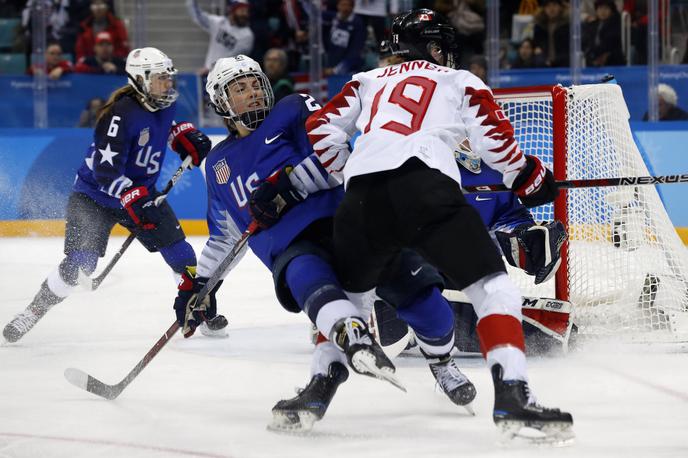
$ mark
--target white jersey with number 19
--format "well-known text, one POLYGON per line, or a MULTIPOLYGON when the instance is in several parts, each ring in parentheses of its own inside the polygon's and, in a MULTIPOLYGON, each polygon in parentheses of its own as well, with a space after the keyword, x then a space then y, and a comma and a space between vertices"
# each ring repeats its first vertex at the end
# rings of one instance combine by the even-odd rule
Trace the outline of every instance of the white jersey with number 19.
POLYGON ((346 182, 354 176, 395 169, 412 157, 416 157, 432 168, 436 169, 460 183, 460 177, 454 156, 454 148, 468 137, 474 152, 478 153, 487 165, 503 174, 503 182, 509 187, 526 161, 514 138, 512 126, 495 101, 489 88, 468 71, 451 69, 422 60, 416 60, 357 74, 344 87, 323 109, 312 115, 306 123, 309 139, 322 164, 329 172, 346 182), (354 152, 350 153, 347 142, 356 131, 361 131, 354 152))

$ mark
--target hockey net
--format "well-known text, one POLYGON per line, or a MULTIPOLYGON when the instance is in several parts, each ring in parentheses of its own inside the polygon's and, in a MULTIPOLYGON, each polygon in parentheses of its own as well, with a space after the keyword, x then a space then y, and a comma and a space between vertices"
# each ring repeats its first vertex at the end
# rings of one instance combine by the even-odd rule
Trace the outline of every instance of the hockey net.
MULTIPOLYGON (((688 340, 688 251, 676 233, 654 186, 576 189, 562 191, 555 203, 532 209, 536 221, 550 221, 555 218, 563 222, 569 234, 569 242, 562 248, 562 264, 555 278, 541 285, 533 286, 532 279, 519 272, 512 272, 524 294, 568 300, 573 304, 573 320, 582 335, 620 335, 633 340, 674 342, 688 340)), ((565 88, 560 86, 505 89, 495 90, 495 96, 513 125, 516 137, 525 153, 537 156, 551 169, 558 180, 650 175, 633 138, 628 122, 629 115, 620 87, 612 84, 597 84, 565 88)))

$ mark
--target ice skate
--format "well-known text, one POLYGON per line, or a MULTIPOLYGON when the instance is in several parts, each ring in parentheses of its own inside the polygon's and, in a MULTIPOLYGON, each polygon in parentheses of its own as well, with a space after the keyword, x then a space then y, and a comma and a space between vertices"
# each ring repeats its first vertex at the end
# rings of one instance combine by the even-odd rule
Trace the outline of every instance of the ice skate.
POLYGON ((492 367, 492 374, 495 387, 495 402, 493 414, 493 419, 502 434, 502 440, 506 441, 518 438, 534 443, 565 445, 572 442, 575 436, 572 429, 573 421, 571 414, 555 408, 547 408, 538 404, 530 392, 527 382, 516 380, 502 381, 503 371, 501 365, 497 364, 492 367))
POLYGON ((224 338, 228 337, 228 333, 226 328, 228 325, 228 320, 222 315, 219 314, 214 317, 203 322, 199 327, 202 335, 213 338, 224 338))
POLYGON ((476 390, 473 384, 460 370, 452 357, 448 354, 435 357, 423 353, 428 361, 430 369, 437 382, 437 384, 452 402, 457 405, 465 408, 470 415, 476 415, 472 407, 472 402, 476 395, 476 390))
POLYGON ((7 342, 12 343, 16 342, 32 329, 35 325, 47 312, 52 306, 64 300, 51 292, 47 285, 47 281, 44 281, 39 291, 30 305, 22 312, 16 315, 5 327, 3 331, 3 335, 7 342))
POLYGON ((359 318, 353 317, 341 320, 334 326, 331 340, 345 352, 349 364, 357 373, 370 376, 389 382, 404 392, 407 391, 394 374, 396 369, 393 364, 370 334, 364 321, 359 318))
POLYGON ((315 422, 321 420, 325 414, 332 399, 339 385, 346 381, 348 377, 348 369, 340 363, 334 361, 329 367, 327 375, 318 374, 312 377, 308 385, 293 398, 279 401, 272 409, 273 421, 268 427, 269 430, 283 432, 305 433, 311 430, 315 422))

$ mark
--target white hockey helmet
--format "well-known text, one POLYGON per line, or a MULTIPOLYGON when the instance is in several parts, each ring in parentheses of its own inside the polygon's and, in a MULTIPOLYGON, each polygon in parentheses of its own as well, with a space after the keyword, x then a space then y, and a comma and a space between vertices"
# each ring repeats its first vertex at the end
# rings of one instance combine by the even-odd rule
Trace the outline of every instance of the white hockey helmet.
POLYGON ((176 88, 176 79, 177 71, 174 67, 171 59, 159 49, 151 47, 147 47, 132 50, 127 57, 125 70, 128 76, 130 85, 143 97, 145 102, 154 110, 167 108, 177 100, 179 94, 176 88), (171 85, 166 82, 171 81, 171 85))
POLYGON ((240 123, 249 130, 254 130, 260 125, 270 111, 274 103, 274 96, 270 82, 256 61, 244 55, 237 55, 236 57, 222 58, 216 61, 207 78, 206 91, 210 99, 210 103, 216 113, 235 123, 240 123))

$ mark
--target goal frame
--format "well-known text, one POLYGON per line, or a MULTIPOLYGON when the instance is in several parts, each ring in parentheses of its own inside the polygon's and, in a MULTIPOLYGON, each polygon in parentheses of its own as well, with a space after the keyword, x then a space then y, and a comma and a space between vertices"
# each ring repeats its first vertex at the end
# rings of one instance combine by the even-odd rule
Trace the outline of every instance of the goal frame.
MULTIPOLYGON (((567 154, 568 150, 567 123, 567 89, 559 85, 541 85, 539 86, 501 88, 493 90, 495 99, 499 104, 499 100, 512 99, 526 100, 530 98, 550 98, 552 105, 552 141, 553 175, 556 180, 562 181, 567 179, 567 154)), ((569 260, 568 256, 569 242, 567 237, 562 246, 560 252, 562 262, 555 276, 555 294, 558 299, 569 301, 569 260)), ((568 193, 567 189, 561 189, 559 195, 553 203, 555 219, 560 220, 569 234, 568 203, 568 193)))

